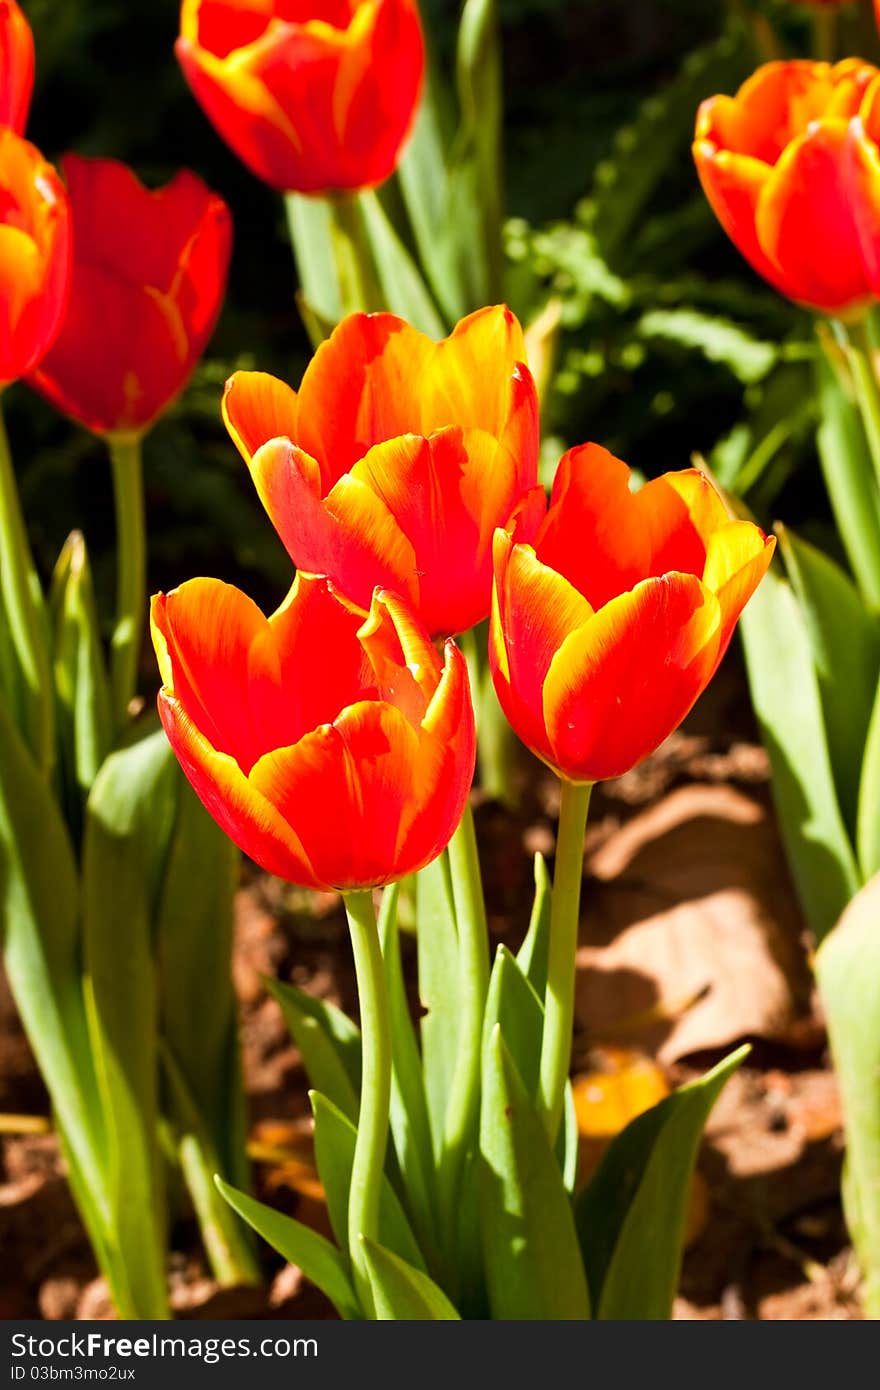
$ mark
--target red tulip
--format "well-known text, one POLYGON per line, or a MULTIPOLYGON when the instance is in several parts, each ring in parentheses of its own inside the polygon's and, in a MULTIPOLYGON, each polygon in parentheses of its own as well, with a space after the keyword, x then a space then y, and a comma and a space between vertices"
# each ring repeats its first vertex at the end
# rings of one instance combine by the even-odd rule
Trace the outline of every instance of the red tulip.
POLYGON ((16 0, 0 0, 0 125, 7 126, 21 135, 26 126, 34 80, 34 47, 31 29, 16 0))
POLYGON ((369 616, 340 599, 326 580, 299 576, 283 606, 268 620, 242 592, 218 581, 198 578, 152 601, 152 630, 163 682, 158 708, 166 733, 190 782, 210 813, 237 845, 267 870, 306 887, 347 890, 386 883, 422 868, 445 848, 464 810, 475 763, 475 733, 466 666, 458 649, 448 641, 443 662, 403 600, 377 589, 369 616))
POLYGON ((694 153, 703 188, 723 227, 752 266, 780 291, 807 306, 834 314, 857 313, 880 292, 880 76, 873 67, 854 59, 832 65, 803 61, 770 63, 758 69, 733 98, 719 95, 703 102, 698 115, 694 153))
POLYGON ((254 174, 280 190, 320 193, 379 185, 393 172, 416 109, 424 68, 424 44, 415 0, 184 0, 176 52, 191 88, 219 133, 254 174))
POLYGON ((432 636, 442 636, 466 630, 489 614, 492 535, 531 491, 538 506, 543 495, 537 487, 538 407, 519 324, 507 308, 489 308, 465 318, 439 345, 390 314, 351 315, 319 349, 305 374, 299 393, 266 374, 237 372, 227 385, 223 408, 228 429, 251 470, 262 502, 298 569, 328 575, 346 596, 365 608, 376 583, 406 595, 432 636))
POLYGON ((50 347, 59 330, 67 304, 71 257, 71 218, 67 194, 53 166, 46 162, 38 150, 8 128, 0 128, 0 384, 5 384, 27 373, 50 347))
POLYGON ((775 543, 748 521, 730 521, 720 497, 704 475, 695 470, 666 474, 631 494, 628 466, 594 444, 572 449, 560 462, 548 511, 531 545, 521 542, 514 528, 496 533, 493 608, 490 632, 490 659, 496 691, 506 716, 521 739, 565 779, 589 783, 621 775, 651 753, 680 723, 714 674, 741 611, 769 565, 775 543))
POLYGON ((222 304, 231 245, 231 218, 224 202, 191 173, 183 170, 165 188, 149 192, 126 166, 114 161, 67 156, 62 163, 70 195, 75 232, 70 304, 60 336, 30 380, 57 408, 99 434, 125 436, 141 435, 185 386, 212 332, 222 304))

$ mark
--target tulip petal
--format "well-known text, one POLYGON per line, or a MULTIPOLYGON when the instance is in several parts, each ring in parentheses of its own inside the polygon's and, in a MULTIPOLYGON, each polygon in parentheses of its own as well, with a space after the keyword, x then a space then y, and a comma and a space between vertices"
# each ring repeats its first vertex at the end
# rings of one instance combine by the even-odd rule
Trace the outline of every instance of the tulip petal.
POLYGON ((247 778, 234 758, 216 751, 179 702, 164 688, 159 694, 158 709, 165 732, 187 778, 208 812, 240 849, 269 872, 300 885, 319 888, 325 886, 316 876, 297 835, 273 806, 247 778))
POLYGON ((722 227, 754 270, 782 293, 788 293, 786 277, 779 267, 769 258, 758 239, 755 222, 758 203, 771 173, 770 166, 752 157, 717 148, 707 142, 696 141, 692 149, 702 188, 722 227))
POLYGON ((413 771, 413 796, 401 826, 400 860, 422 867, 436 857, 460 821, 467 801, 474 772, 476 743, 474 717, 467 666, 464 655, 449 639, 445 645, 445 664, 439 683, 423 720, 417 758, 413 771), (462 756, 462 748, 470 747, 475 755, 469 758, 462 756))
POLYGON ((380 698, 375 674, 358 635, 365 613, 342 600, 326 579, 299 572, 284 603, 269 619, 262 639, 271 643, 278 655, 281 680, 276 719, 262 748, 290 745, 304 733, 332 720, 341 708, 363 699, 380 698))
POLYGON ((322 500, 319 465, 302 450, 291 445, 290 440, 276 439, 262 446, 251 462, 251 470, 261 501, 296 566, 311 573, 327 575, 349 599, 368 610, 375 585, 392 589, 417 601, 418 579, 414 550, 382 500, 362 482, 346 474, 322 500))
POLYGON ((880 237, 877 232, 880 221, 880 151, 876 142, 880 136, 880 77, 869 90, 863 105, 861 118, 853 120, 849 125, 847 150, 848 170, 853 210, 866 276, 875 297, 880 293, 880 237))
POLYGON ((395 594, 382 590, 375 590, 370 613, 357 635, 375 675, 380 697, 399 708, 414 725, 419 725, 424 717, 429 702, 436 691, 441 671, 440 657, 410 610, 395 594))
POLYGON ((707 545, 715 532, 728 527, 730 519, 722 498, 707 476, 696 468, 666 474, 649 482, 632 497, 632 502, 651 538, 651 556, 649 569, 644 577, 658 576, 671 570, 702 576, 706 561, 707 545))
POLYGON ((718 660, 723 656, 740 614, 769 567, 775 548, 775 537, 766 537, 758 527, 746 521, 734 521, 715 533, 709 540, 703 582, 707 588, 716 594, 721 609, 722 623, 718 660))
POLYGON ((763 251, 785 276, 787 291, 793 298, 830 312, 846 310, 869 296, 870 290, 862 258, 860 239, 854 217, 848 154, 848 123, 838 118, 817 122, 787 146, 761 192, 756 211, 756 233, 763 251), (833 248, 833 254, 817 254, 817 248, 833 248))
POLYGON ((249 463, 260 447, 272 439, 286 437, 295 440, 297 421, 297 393, 287 384, 267 373, 247 371, 237 371, 226 384, 221 409, 226 428, 244 460, 249 463))
POLYGON ((429 434, 453 422, 465 429, 480 429, 498 438, 506 426, 511 409, 511 376, 517 366, 522 379, 531 379, 525 366, 526 352, 521 326, 507 306, 495 306, 478 310, 461 320, 447 339, 437 345, 429 374, 423 383, 423 393, 421 433, 429 434))
POLYGON ((316 352, 306 370, 300 388, 297 444, 319 462, 325 492, 376 444, 413 431, 421 434, 421 397, 436 344, 392 314, 355 314, 346 317, 316 352))
POLYGON ((669 574, 639 583, 632 592, 616 597, 564 641, 551 662, 543 690, 543 709, 552 752, 551 763, 573 780, 592 782, 623 774, 654 750, 684 718, 714 671, 720 639, 719 601, 692 575, 669 574))
POLYGON ((550 758, 551 750, 544 719, 543 687, 553 659, 567 638, 591 619, 594 612, 587 600, 559 573, 540 562, 531 546, 515 543, 507 532, 498 530, 495 539, 495 595, 490 632, 490 663, 498 699, 521 740, 541 757, 550 758))

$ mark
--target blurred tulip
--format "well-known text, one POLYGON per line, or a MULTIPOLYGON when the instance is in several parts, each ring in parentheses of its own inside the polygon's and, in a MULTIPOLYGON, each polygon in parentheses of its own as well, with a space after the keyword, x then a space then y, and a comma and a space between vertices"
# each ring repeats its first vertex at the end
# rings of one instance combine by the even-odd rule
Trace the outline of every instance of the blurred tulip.
POLYGON ((748 521, 731 521, 718 494, 705 476, 695 470, 666 474, 630 494, 628 466, 591 443, 569 451, 560 462, 548 511, 531 545, 520 542, 515 528, 495 533, 495 585, 490 633, 490 661, 498 699, 517 734, 537 755, 572 782, 593 782, 621 775, 651 753, 681 722, 713 675, 727 647, 739 614, 769 565, 775 542, 748 521))
POLYGON ((34 80, 34 45, 30 26, 15 0, 0 0, 0 125, 7 126, 21 135, 26 126, 34 80))
POLYGON ((298 576, 284 605, 268 620, 242 592, 218 581, 198 578, 152 601, 152 630, 163 682, 158 708, 166 733, 194 789, 212 815, 237 845, 266 869, 305 887, 348 890, 386 883, 420 869, 443 850, 461 819, 474 770, 475 736, 466 665, 454 643, 447 643, 443 662, 401 599, 377 589, 369 616, 340 600, 327 580, 298 576))
POLYGON ((836 64, 805 61, 776 62, 760 67, 734 97, 716 96, 702 103, 697 120, 694 155, 705 193, 725 230, 752 266, 782 293, 814 309, 838 315, 859 313, 880 290, 880 75, 875 67, 853 59, 836 64))
POLYGON ((433 637, 465 631, 489 614, 492 535, 528 494, 539 507, 544 495, 537 486, 538 406, 519 324, 509 310, 499 307, 481 310, 460 322, 450 337, 437 344, 391 314, 351 315, 320 348, 306 371, 299 393, 265 373, 237 372, 227 385, 223 408, 228 429, 251 470, 262 502, 298 569, 326 575, 353 601, 367 608, 376 582, 406 595, 433 637))
POLYGON ((186 384, 212 332, 223 301, 232 235, 231 217, 225 203, 189 171, 181 171, 166 187, 152 192, 144 187, 129 168, 115 161, 68 156, 61 162, 70 196, 75 233, 70 303, 58 341, 29 381, 60 410, 100 435, 136 437, 143 434, 186 384))
POLYGON ((0 321, 0 384, 5 384, 29 372, 50 347, 59 330, 67 304, 71 264, 71 218, 68 197, 56 171, 33 146, 5 127, 0 130, 0 321))
POLYGON ((176 52, 191 89, 220 134, 254 174, 280 190, 318 193, 365 188, 382 183, 393 171, 416 110, 424 68, 424 44, 415 0, 184 0, 176 52))

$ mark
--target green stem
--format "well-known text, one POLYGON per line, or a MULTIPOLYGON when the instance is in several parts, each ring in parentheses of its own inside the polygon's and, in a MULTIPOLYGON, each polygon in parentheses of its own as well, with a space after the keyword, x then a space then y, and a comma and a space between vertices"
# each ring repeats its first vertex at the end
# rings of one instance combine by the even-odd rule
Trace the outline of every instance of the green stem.
POLYGON ((361 209, 356 195, 340 194, 331 200, 332 216, 331 239, 343 315, 360 311, 370 312, 384 308, 383 298, 377 279, 365 233, 361 209))
POLYGON ((836 48, 836 14, 833 7, 819 4, 813 7, 812 23, 813 29, 813 55, 816 60, 834 63, 836 48))
POLYGON ((562 1116, 566 1083, 569 1075, 573 1025, 575 966, 583 869, 584 835, 592 786, 563 780, 561 786, 561 801, 551 905, 544 1029, 540 1065, 539 1104, 551 1145, 555 1142, 562 1116))
POLYGON ((20 504, 3 414, 0 409, 0 594, 21 680, 21 687, 9 696, 20 701, 19 711, 26 740, 42 771, 49 774, 54 761, 54 730, 51 668, 48 648, 38 606, 39 587, 20 504))
POLYGON ((447 1107, 444 1136, 443 1180, 446 1197, 446 1216, 452 1230, 459 1197, 459 1183, 469 1143, 475 1132, 479 1108, 482 1030, 489 975, 488 932, 472 808, 468 803, 458 828, 449 844, 448 852, 459 945, 459 986, 457 1000, 460 1011, 460 1025, 458 1051, 447 1107))
POLYGON ((124 727, 128 717, 128 708, 136 691, 138 667, 146 604, 146 576, 145 531, 141 444, 141 439, 116 437, 108 441, 112 469, 117 529, 117 592, 116 619, 111 641, 111 669, 114 715, 119 728, 124 727))
POLYGON ((878 483, 880 483, 880 391, 874 366, 874 354, 866 320, 846 325, 846 335, 848 347, 848 356, 858 403, 862 417, 869 449, 878 483))
POLYGON ((346 893, 345 902, 353 949, 359 999, 362 1042, 362 1075, 360 1108, 348 1206, 349 1247, 356 1286, 365 1311, 369 1316, 374 1306, 369 1276, 363 1257, 361 1237, 377 1240, 379 1203, 389 1123, 392 1059, 388 993, 375 912, 370 890, 346 893))

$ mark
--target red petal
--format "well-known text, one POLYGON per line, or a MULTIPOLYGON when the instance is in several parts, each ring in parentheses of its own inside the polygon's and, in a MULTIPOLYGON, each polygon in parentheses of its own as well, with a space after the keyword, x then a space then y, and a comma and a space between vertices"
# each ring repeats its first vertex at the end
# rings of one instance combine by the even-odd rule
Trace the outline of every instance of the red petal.
POLYGON ((230 435, 246 462, 250 463, 253 456, 262 445, 275 438, 284 437, 295 439, 297 423, 297 394, 291 387, 268 373, 238 371, 226 383, 222 404, 223 418, 230 435))

